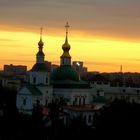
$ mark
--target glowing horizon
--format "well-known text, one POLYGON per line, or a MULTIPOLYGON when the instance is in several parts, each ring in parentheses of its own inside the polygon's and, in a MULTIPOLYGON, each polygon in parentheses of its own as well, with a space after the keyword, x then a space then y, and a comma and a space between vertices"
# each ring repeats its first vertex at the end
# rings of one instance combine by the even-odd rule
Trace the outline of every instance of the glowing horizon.
MULTIPOLYGON (((123 72, 140 72, 140 65, 139 67, 140 59, 139 55, 140 47, 140 42, 128 41, 127 39, 123 41, 120 38, 120 40, 103 37, 95 36, 81 32, 76 31, 71 29, 69 35, 68 39, 71 46, 70 54, 72 57, 72 61, 84 61, 84 66, 88 67, 88 71, 111 72, 119 72, 121 64, 123 67, 123 72)), ((3 69, 3 64, 25 65, 28 67, 28 71, 33 66, 36 60, 36 54, 38 50, 39 32, 37 33, 30 31, 30 32, 15 30, 16 32, 12 31, 12 27, 10 31, 0 31, 0 44, 1 48, 0 57, 0 68, 3 69)), ((45 32, 43 32, 43 36, 44 48, 43 50, 45 54, 45 60, 50 61, 55 64, 59 64, 60 58, 62 51, 61 47, 64 42, 65 38, 65 29, 60 29, 54 30, 49 28, 47 32, 47 36, 45 32), (52 35, 56 32, 54 31, 59 31, 60 37, 56 34, 52 35), (52 34, 49 33, 50 31, 52 34)))

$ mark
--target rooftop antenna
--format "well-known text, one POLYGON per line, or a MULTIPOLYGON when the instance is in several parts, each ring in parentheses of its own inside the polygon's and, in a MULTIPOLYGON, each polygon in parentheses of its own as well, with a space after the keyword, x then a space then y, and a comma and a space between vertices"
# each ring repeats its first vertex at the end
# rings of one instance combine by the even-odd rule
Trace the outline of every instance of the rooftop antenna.
POLYGON ((122 73, 122 65, 120 65, 120 73, 122 73))

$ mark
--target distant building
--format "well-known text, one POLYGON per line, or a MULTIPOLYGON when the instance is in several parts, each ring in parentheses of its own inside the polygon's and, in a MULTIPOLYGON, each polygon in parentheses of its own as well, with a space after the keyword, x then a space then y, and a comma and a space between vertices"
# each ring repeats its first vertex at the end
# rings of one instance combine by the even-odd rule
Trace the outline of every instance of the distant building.
POLYGON ((9 76, 3 76, 2 81, 2 86, 5 87, 11 88, 17 90, 19 90, 21 86, 21 80, 20 79, 9 76))
POLYGON ((58 68, 59 66, 60 65, 52 64, 51 71, 52 72, 58 68))
POLYGON ((19 75, 26 74, 27 70, 27 66, 19 65, 15 65, 12 64, 8 65, 4 65, 4 74, 9 75, 19 75))
MULTIPOLYGON (((60 57, 60 66, 54 65, 52 65, 52 70, 51 74, 44 60, 43 46, 42 37, 41 38, 38 44, 38 46, 39 50, 36 55, 36 62, 33 66, 29 73, 29 81, 30 82, 25 85, 18 91, 16 103, 17 107, 20 112, 27 113, 31 114, 34 107, 35 106, 39 105, 44 108, 45 107, 50 103, 54 102, 58 102, 63 106, 61 107, 65 106, 65 108, 66 112, 61 113, 61 118, 65 113, 69 113, 73 112, 77 116, 79 116, 79 112, 84 113, 84 117, 89 117, 89 123, 87 124, 91 125, 93 120, 92 119, 93 115, 92 110, 93 112, 96 110, 91 109, 93 101, 93 95, 96 95, 96 90, 95 90, 91 88, 89 83, 80 79, 78 73, 72 65, 71 62, 71 57, 69 53, 70 47, 67 35, 68 33, 66 29, 66 36, 64 44, 62 45, 63 53, 60 57), (74 107, 74 112, 70 110, 74 107), (90 104, 87 109, 85 106, 90 104), (78 109, 76 108, 80 108, 80 110, 78 109)), ((73 115, 74 114, 69 114, 70 116, 66 119, 70 119, 73 115)), ((82 62, 80 67, 82 72, 83 66, 82 62)))
POLYGON ((83 66, 83 62, 81 61, 73 61, 72 65, 75 70, 77 71, 80 76, 81 77, 85 76, 83 75, 87 73, 87 67, 85 67, 83 66))
POLYGON ((49 72, 51 72, 52 67, 52 63, 48 61, 45 61, 45 63, 47 67, 49 72))
POLYGON ((26 82, 27 80, 27 66, 21 65, 15 65, 12 64, 8 65, 4 65, 4 71, 0 73, 0 80, 3 87, 5 87, 14 88, 15 90, 19 90, 20 86, 21 88, 22 83, 26 82))

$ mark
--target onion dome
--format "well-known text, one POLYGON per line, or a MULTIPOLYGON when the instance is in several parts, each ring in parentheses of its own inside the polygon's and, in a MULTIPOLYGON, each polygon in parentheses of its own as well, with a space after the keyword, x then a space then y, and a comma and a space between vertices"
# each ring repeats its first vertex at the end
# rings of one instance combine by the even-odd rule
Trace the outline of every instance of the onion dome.
POLYGON ((71 58, 70 53, 69 55, 70 46, 68 42, 68 36, 67 38, 68 34, 68 29, 69 27, 68 22, 65 27, 66 29, 66 34, 65 43, 62 45, 63 53, 61 57, 62 58, 71 58))
POLYGON ((69 24, 68 26, 68 22, 65 27, 66 27, 66 36, 65 43, 62 45, 63 53, 61 57, 61 60, 60 67, 59 67, 52 72, 51 77, 51 83, 52 83, 54 87, 59 88, 80 88, 78 87, 82 88, 86 88, 90 86, 89 85, 87 82, 80 80, 79 74, 77 72, 71 65, 71 57, 69 53, 70 47, 69 43, 68 42, 68 37, 67 39, 69 24))
POLYGON ((43 50, 43 46, 44 44, 42 40, 42 29, 41 27, 40 37, 40 41, 38 43, 39 48, 38 46, 39 50, 37 54, 38 55, 43 55, 44 56, 43 50))
POLYGON ((41 37, 40 40, 38 43, 38 45, 39 47, 43 47, 44 44, 41 37))
POLYGON ((52 74, 52 77, 51 77, 53 81, 66 80, 79 81, 79 77, 77 72, 76 71, 72 66, 68 65, 64 65, 62 66, 61 66, 55 70, 54 71, 52 74))
POLYGON ((41 27, 40 37, 40 41, 38 43, 38 49, 39 49, 36 55, 36 65, 35 63, 31 70, 32 71, 48 71, 49 69, 47 65, 45 64, 44 59, 45 54, 44 54, 43 50, 43 46, 44 44, 42 40, 42 29, 41 27))
POLYGON ((51 77, 51 84, 53 84, 53 87, 58 88, 88 88, 90 87, 89 83, 88 83, 85 81, 80 80, 79 77, 78 73, 75 70, 71 65, 63 65, 61 66, 52 72, 51 77))

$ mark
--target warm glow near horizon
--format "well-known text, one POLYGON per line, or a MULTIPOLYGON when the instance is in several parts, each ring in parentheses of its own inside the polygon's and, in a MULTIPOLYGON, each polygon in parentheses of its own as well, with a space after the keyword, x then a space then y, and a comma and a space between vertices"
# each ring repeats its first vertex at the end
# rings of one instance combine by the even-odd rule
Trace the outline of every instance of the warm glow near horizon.
MULTIPOLYGON (((123 41, 112 39, 105 39, 105 37, 102 37, 102 38, 89 35, 90 34, 80 34, 80 32, 76 33, 75 31, 70 31, 68 39, 71 46, 70 54, 72 57, 72 61, 82 61, 84 62, 84 66, 88 67, 89 72, 90 71, 111 72, 119 72, 121 64, 123 67, 123 71, 126 72, 140 72, 140 54, 139 56, 140 48, 140 42, 123 41)), ((35 56, 38 50, 38 42, 40 37, 39 34, 32 32, 23 32, 15 31, 16 32, 9 31, 11 32, 5 31, 0 31, 0 68, 3 69, 3 65, 6 64, 23 65, 27 65, 28 67, 28 71, 34 65, 36 57, 35 56)), ((51 34, 47 35, 44 32, 43 38, 44 46, 45 60, 50 61, 55 64, 59 64, 60 58, 62 51, 61 47, 64 42, 65 38, 65 33, 63 29, 60 36, 55 35, 51 34)))

